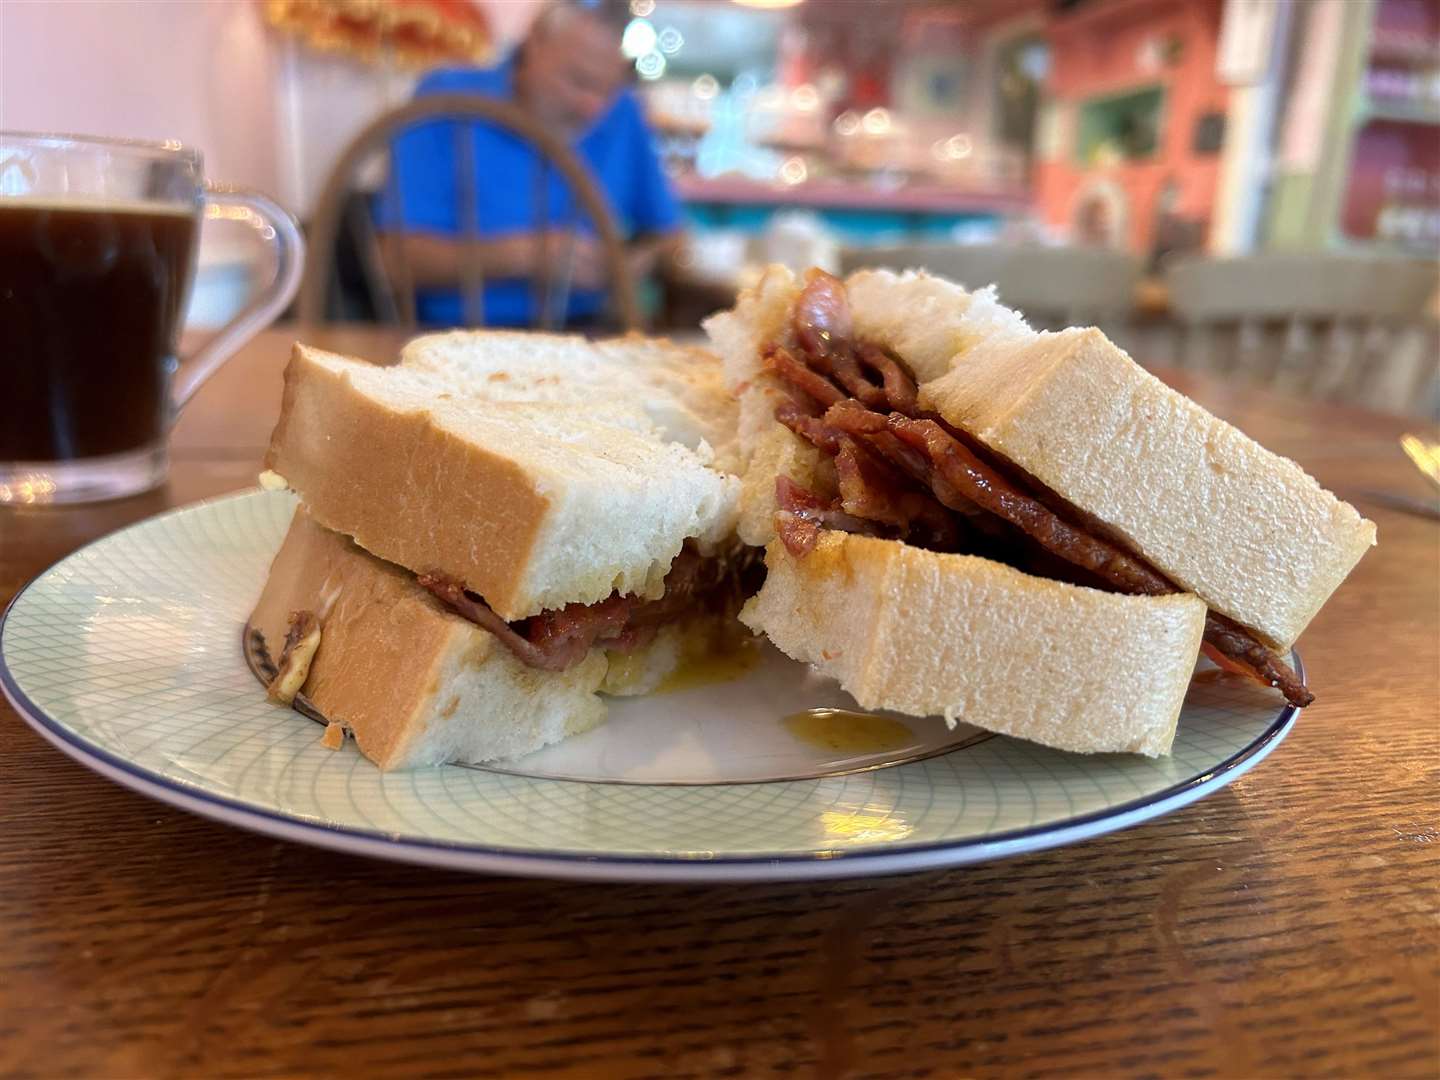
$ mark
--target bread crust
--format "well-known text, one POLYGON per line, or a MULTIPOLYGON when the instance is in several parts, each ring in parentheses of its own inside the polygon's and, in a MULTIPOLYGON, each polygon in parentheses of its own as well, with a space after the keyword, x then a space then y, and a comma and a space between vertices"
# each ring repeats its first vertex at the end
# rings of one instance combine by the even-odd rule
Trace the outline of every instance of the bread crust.
POLYGON ((1203 632, 1206 606, 1188 593, 1156 597, 1125 596, 1038 578, 983 558, 929 552, 895 541, 824 531, 815 549, 803 558, 793 557, 778 540, 767 547, 767 583, 741 612, 741 620, 788 654, 837 679, 862 707, 889 709, 914 715, 942 715, 989 730, 1076 752, 1137 752, 1152 756, 1168 754, 1203 632))
POLYGON ((593 650, 579 665, 563 672, 540 671, 523 666, 494 636, 444 608, 405 571, 372 556, 338 534, 322 527, 300 506, 280 548, 249 625, 261 635, 272 658, 280 651, 292 611, 312 610, 320 621, 321 639, 302 691, 323 716, 352 733, 361 752, 384 770, 459 762, 515 758, 601 723, 609 710, 597 691, 621 694, 643 692, 665 677, 679 660, 684 636, 715 625, 711 615, 668 627, 653 650, 627 658, 628 676, 613 671, 604 650, 593 650))
POLYGON ((250 620, 274 660, 283 645, 292 611, 313 611, 320 625, 320 640, 302 690, 321 715, 351 733, 362 753, 385 770, 438 765, 450 761, 475 762, 516 758, 602 723, 609 710, 601 694, 630 695, 649 692, 693 651, 728 631, 743 633, 729 616, 704 611, 662 628, 654 643, 612 664, 612 655, 595 648, 578 665, 560 673, 527 668, 491 634, 445 608, 406 571, 369 554, 343 536, 319 525, 303 506, 297 508, 250 620))
POLYGON ((317 352, 297 343, 286 371, 281 413, 264 463, 279 474, 302 496, 317 522, 349 536, 366 549, 386 559, 421 572, 440 570, 457 576, 507 619, 528 615, 522 580, 551 506, 524 471, 507 458, 456 439, 438 427, 427 412, 393 410, 353 390, 345 374, 309 361, 317 352))
MULTIPOLYGON (((302 507, 297 510, 251 618, 251 628, 260 631, 272 655, 283 638, 291 611, 314 610, 321 624, 321 640, 302 691, 322 714, 349 730, 363 754, 385 770, 435 762, 425 760, 425 742, 431 726, 454 719, 455 709, 445 716, 453 670, 494 668, 500 674, 512 659, 491 635, 447 611, 414 581, 414 575, 365 553, 342 536, 320 526, 302 507)), ((573 724, 586 727, 603 719, 604 705, 593 701, 585 677, 573 677, 573 724)), ((594 681, 603 675, 603 660, 594 681)))

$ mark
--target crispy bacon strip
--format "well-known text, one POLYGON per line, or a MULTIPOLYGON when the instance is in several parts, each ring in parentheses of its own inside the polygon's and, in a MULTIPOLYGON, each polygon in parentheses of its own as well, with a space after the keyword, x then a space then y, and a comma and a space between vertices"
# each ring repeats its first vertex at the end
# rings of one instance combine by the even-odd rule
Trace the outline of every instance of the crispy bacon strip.
POLYGON ((527 666, 561 672, 580 662, 592 647, 601 646, 612 651, 628 652, 648 644, 662 625, 694 609, 697 601, 721 597, 728 585, 740 589, 739 581, 746 568, 743 560, 706 559, 688 548, 677 555, 666 578, 664 595, 651 601, 632 595, 613 595, 595 604, 572 604, 508 624, 478 596, 453 579, 437 574, 418 575, 418 582, 452 610, 492 633, 527 666))
POLYGON ((805 286, 796 301, 792 317, 792 324, 800 347, 809 355, 826 356, 834 352, 851 350, 853 339, 853 322, 847 293, 842 280, 815 267, 807 272, 805 286))
POLYGON ((562 672, 584 656, 584 650, 567 649, 562 652, 553 642, 551 651, 542 649, 512 627, 477 596, 465 589, 459 581, 437 574, 423 574, 418 576, 418 583, 433 594, 450 609, 494 635, 523 663, 530 667, 562 672))
POLYGON ((619 651, 629 651, 653 640, 657 627, 654 622, 636 626, 635 617, 647 605, 633 596, 613 595, 602 601, 588 605, 573 603, 557 610, 544 612, 526 620, 526 636, 541 654, 563 664, 558 670, 564 670, 579 662, 593 646, 599 645, 619 651))
POLYGON ((1314 696, 1291 668, 1272 651, 1256 640, 1247 630, 1223 615, 1211 611, 1207 613, 1204 642, 1229 659, 1249 670, 1257 680, 1280 690, 1288 702, 1302 708, 1312 703, 1314 696))
POLYGON ((777 532, 789 552, 797 558, 807 556, 817 542, 820 529, 831 529, 864 535, 881 535, 874 523, 845 513, 831 502, 827 502, 783 475, 777 475, 776 480, 776 500, 779 508, 776 514, 777 532))
POLYGON ((894 530, 895 536, 908 537, 934 550, 953 551, 959 548, 963 532, 958 521, 930 493, 925 477, 926 464, 920 455, 907 454, 908 448, 900 447, 901 468, 908 464, 918 471, 913 485, 883 456, 867 445, 821 420, 785 403, 776 410, 775 418, 834 459, 839 491, 838 509, 853 517, 877 522, 894 530))
POLYGON ((854 343, 853 322, 844 283, 835 276, 814 268, 807 275, 805 287, 797 299, 792 317, 792 326, 806 364, 823 376, 836 380, 852 397, 873 408, 887 408, 912 414, 918 409, 918 388, 906 365, 875 343, 854 343), (881 377, 878 384, 866 374, 866 369, 881 377))
POLYGON ((824 358, 807 357, 813 369, 836 380, 850 397, 871 408, 883 409, 888 407, 888 398, 883 385, 876 385, 863 371, 857 358, 852 352, 834 354, 824 358))
POLYGON ((914 379, 902 363, 877 345, 867 343, 858 346, 857 353, 863 364, 881 376, 885 402, 889 409, 911 415, 918 411, 918 388, 914 379))
POLYGON ((780 345, 770 345, 762 356, 763 365, 773 371, 785 382, 816 402, 823 408, 845 400, 847 395, 825 377, 813 371, 780 345))
POLYGON ((794 402, 783 402, 775 411, 775 419, 820 450, 833 456, 839 452, 841 431, 818 417, 812 415, 794 402))
POLYGON ((1018 489, 932 420, 914 420, 894 412, 887 419, 888 428, 902 441, 927 453, 937 473, 936 497, 948 506, 957 496, 992 512, 1028 534, 1043 547, 1062 558, 1096 574, 1125 592, 1162 595, 1178 591, 1168 580, 1114 544, 1091 535, 1065 521, 1038 500, 1018 489))
POLYGON ((831 406, 825 413, 823 421, 829 428, 862 438, 917 483, 930 488, 934 479, 934 472, 927 454, 900 441, 889 428, 884 415, 866 408, 855 401, 848 399, 831 406))
POLYGON ((834 457, 842 509, 853 516, 879 522, 895 529, 899 535, 910 537, 934 550, 953 551, 959 548, 962 531, 954 515, 950 513, 928 492, 910 486, 882 459, 852 437, 842 436, 840 452, 834 457))

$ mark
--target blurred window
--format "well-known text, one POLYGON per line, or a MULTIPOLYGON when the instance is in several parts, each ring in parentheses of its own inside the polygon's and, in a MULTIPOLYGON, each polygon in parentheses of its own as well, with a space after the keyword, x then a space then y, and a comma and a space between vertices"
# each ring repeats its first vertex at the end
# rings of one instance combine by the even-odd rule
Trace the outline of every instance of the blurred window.
POLYGON ((1135 160, 1152 156, 1157 151, 1159 125, 1165 97, 1163 88, 1156 86, 1089 101, 1081 106, 1078 125, 1077 154, 1081 166, 1101 165, 1118 160, 1135 160))

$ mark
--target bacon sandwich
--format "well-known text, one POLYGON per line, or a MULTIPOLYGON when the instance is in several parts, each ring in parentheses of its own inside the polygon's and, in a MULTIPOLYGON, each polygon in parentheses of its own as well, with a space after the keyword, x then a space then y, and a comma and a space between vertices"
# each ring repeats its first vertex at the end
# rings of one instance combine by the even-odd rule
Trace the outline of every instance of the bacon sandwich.
POLYGON ((767 578, 740 618, 787 654, 836 679, 863 707, 944 716, 1071 751, 1166 754, 1198 652, 1273 687, 1296 707, 1313 700, 1286 654, 1316 612, 1375 540, 1375 527, 1286 458, 1273 454, 1146 372, 1095 328, 1037 334, 986 290, 974 292, 922 273, 860 272, 843 281, 817 270, 800 277, 773 267, 735 306, 705 323, 739 403, 740 537, 766 549, 767 578))
POLYGON ((383 367, 297 345, 287 369, 282 410, 265 462, 274 482, 294 489, 301 501, 251 620, 252 635, 271 665, 272 695, 285 702, 300 693, 383 769, 515 758, 601 722, 607 710, 602 695, 648 692, 689 652, 708 647, 732 625, 759 556, 734 538, 739 482, 732 473, 736 406, 722 386, 718 360, 707 352, 636 337, 592 344, 576 337, 467 331, 421 338, 407 346, 398 365, 383 367))

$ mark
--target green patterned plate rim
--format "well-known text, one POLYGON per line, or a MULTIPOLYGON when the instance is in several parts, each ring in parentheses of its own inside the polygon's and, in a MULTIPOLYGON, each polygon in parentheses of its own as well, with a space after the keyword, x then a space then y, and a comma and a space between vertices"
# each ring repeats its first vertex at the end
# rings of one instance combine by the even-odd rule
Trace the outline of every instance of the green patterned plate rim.
POLYGON ((1166 759, 1062 753, 1005 737, 973 741, 949 753, 889 767, 812 779, 728 784, 609 784, 458 767, 381 774, 352 748, 326 750, 319 725, 265 701, 241 654, 240 633, 295 506, 287 493, 252 491, 215 499, 152 518, 95 541, 43 572, 16 596, 0 621, 0 689, 31 726, 62 751, 115 782, 175 806, 258 833, 369 856, 471 871, 577 879, 651 881, 781 880, 882 874, 966 864, 1075 842, 1143 822, 1202 798, 1255 766, 1288 735, 1300 713, 1263 688, 1225 677, 1197 677, 1186 700, 1173 753, 1166 759))

